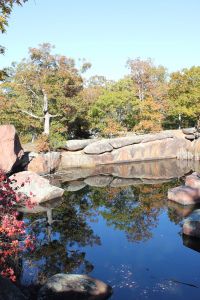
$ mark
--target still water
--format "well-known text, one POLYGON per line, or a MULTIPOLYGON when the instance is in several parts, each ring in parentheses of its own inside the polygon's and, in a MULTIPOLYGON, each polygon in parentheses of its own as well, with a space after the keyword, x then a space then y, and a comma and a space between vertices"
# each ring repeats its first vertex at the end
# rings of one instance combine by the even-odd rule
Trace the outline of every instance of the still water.
POLYGON ((63 199, 46 203, 36 210, 24 215, 30 230, 36 234, 36 250, 31 254, 24 254, 22 267, 21 284, 28 286, 42 284, 46 279, 59 272, 72 273, 84 273, 102 280, 113 287, 113 294, 110 300, 159 299, 200 299, 200 241, 182 237, 182 221, 196 208, 192 207, 185 208, 168 201, 166 197, 168 188, 181 184, 185 174, 191 172, 191 167, 171 161, 134 165, 118 166, 95 170, 77 170, 65 171, 52 180, 65 188, 66 192, 63 199))

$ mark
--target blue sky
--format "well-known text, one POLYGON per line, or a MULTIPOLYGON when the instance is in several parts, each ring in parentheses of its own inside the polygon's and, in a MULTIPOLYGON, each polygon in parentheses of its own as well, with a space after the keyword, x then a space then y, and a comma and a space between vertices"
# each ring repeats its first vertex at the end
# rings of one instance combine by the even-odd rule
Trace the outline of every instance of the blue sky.
POLYGON ((122 77, 129 72, 125 67, 127 59, 139 57, 144 58, 150 57, 154 59, 155 63, 164 65, 171 71, 194 65, 200 65, 200 0, 194 0, 98 0, 30 0, 22 7, 15 7, 9 21, 9 27, 6 34, 1 36, 0 44, 5 45, 7 49, 6 55, 0 57, 0 67, 9 65, 13 61, 18 61, 27 56, 28 47, 34 47, 43 42, 50 42, 56 46, 55 52, 61 54, 77 59, 83 57, 92 63, 92 67, 87 76, 96 74, 103 75, 110 79, 117 79, 122 77))

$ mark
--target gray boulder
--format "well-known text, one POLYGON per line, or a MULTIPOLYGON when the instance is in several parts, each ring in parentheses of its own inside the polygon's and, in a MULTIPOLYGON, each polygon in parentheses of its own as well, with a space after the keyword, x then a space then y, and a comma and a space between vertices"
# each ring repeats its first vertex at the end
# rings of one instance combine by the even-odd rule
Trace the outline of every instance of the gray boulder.
POLYGON ((187 135, 192 134, 193 134, 197 131, 195 127, 191 127, 193 128, 184 128, 183 127, 182 132, 187 135))
POLYGON ((109 142, 108 140, 100 140, 102 141, 98 141, 94 143, 90 144, 83 149, 84 153, 89 154, 99 154, 107 152, 111 152, 113 149, 113 148, 109 142))
POLYGON ((63 300, 104 300, 109 298, 112 293, 112 288, 103 282, 99 280, 90 277, 86 275, 66 274, 57 274, 51 277, 47 282, 40 290, 38 296, 38 300, 58 300, 56 299, 63 300))
POLYGON ((86 139, 82 140, 68 140, 64 146, 61 148, 71 151, 76 151, 84 149, 84 148, 90 144, 95 143, 93 142, 97 142, 95 140, 91 139, 86 139))

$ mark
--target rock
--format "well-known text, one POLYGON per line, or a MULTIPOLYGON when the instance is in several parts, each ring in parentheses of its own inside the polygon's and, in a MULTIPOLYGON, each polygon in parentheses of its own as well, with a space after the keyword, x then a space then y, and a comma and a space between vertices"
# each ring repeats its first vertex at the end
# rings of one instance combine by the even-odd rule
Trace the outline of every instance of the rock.
POLYGON ((193 128, 186 128, 182 129, 182 132, 187 135, 193 134, 197 131, 195 127, 191 127, 193 128))
POLYGON ((182 236, 183 244, 186 247, 198 252, 200 252, 200 239, 198 238, 183 234, 182 236))
POLYGON ((89 139, 86 139, 82 140, 68 140, 65 145, 61 148, 66 149, 70 151, 75 151, 84 149, 84 148, 90 144, 94 143, 95 142, 97 141, 95 140, 89 139))
POLYGON ((53 300, 61 299, 70 300, 101 300, 108 299, 112 293, 112 288, 103 282, 99 280, 90 277, 86 275, 66 274, 57 274, 50 278, 47 282, 40 290, 38 296, 38 300, 46 300, 44 299, 53 300))
POLYGON ((200 160, 200 139, 196 140, 194 140, 191 144, 191 152, 193 156, 194 159, 196 160, 200 160))
POLYGON ((188 186, 195 189, 198 189, 199 193, 200 196, 200 178, 197 172, 195 172, 190 175, 186 176, 185 181, 186 186, 188 186))
POLYGON ((187 219, 185 219, 183 226, 183 234, 188 235, 194 237, 200 238, 200 209, 198 209, 194 211, 193 212, 187 219))
POLYGON ((192 140, 191 141, 195 140, 195 135, 193 134, 187 134, 186 136, 185 134, 185 138, 188 140, 192 140))
POLYGON ((60 166, 60 170, 68 168, 79 167, 93 167, 99 165, 114 164, 118 163, 131 162, 154 161, 153 160, 173 158, 185 158, 189 156, 190 152, 191 142, 185 139, 171 138, 166 138, 164 139, 131 145, 123 147, 118 149, 114 149, 111 151, 112 147, 108 142, 96 142, 86 147, 84 151, 70 152, 62 152, 61 162, 60 166), (93 154, 86 154, 88 147, 93 147, 93 154), (109 150, 110 152, 100 153, 105 150, 109 150), (105 145, 105 148, 101 145, 105 145), (95 155, 95 151, 98 152, 95 155))
POLYGON ((22 148, 20 143, 19 138, 13 125, 1 125, 0 128, 0 169, 7 173, 9 173, 13 168, 19 164, 24 152, 22 148))
POLYGON ((184 139, 172 138, 168 138, 164 139, 148 142, 132 145, 128 146, 118 149, 112 151, 112 161, 115 162, 122 162, 141 161, 154 160, 172 158, 177 158, 181 149, 184 148, 187 152, 188 142, 190 145, 190 142, 184 139))
POLYGON ((89 154, 99 154, 112 151, 113 149, 113 148, 110 143, 106 140, 100 140, 102 141, 98 141, 93 143, 89 145, 84 148, 84 153, 89 154))
POLYGON ((144 135, 143 140, 142 138, 142 143, 152 142, 153 141, 157 141, 169 138, 173 138, 174 137, 172 133, 168 132, 163 132, 165 131, 155 134, 148 134, 144 135))
POLYGON ((138 179, 134 178, 136 179, 122 178, 116 178, 111 182, 110 186, 113 187, 117 187, 130 186, 139 184, 143 184, 142 183, 141 179, 138 179))
POLYGON ((139 135, 135 135, 133 136, 117 138, 110 139, 109 142, 112 147, 116 149, 129 145, 134 144, 140 143, 142 141, 143 137, 144 136, 139 135))
POLYGON ((58 187, 57 187, 50 185, 49 180, 46 179, 40 176, 35 173, 28 171, 24 171, 15 174, 10 177, 11 181, 13 181, 12 185, 14 187, 12 188, 17 188, 17 193, 21 193, 26 195, 26 196, 30 198, 31 201, 37 204, 38 204, 45 201, 62 197, 64 190, 58 187))
POLYGON ((27 166, 27 171, 31 171, 36 173, 42 175, 53 173, 59 168, 59 166, 61 159, 61 154, 58 152, 49 152, 47 153, 43 153, 39 154, 35 153, 30 153, 29 155, 30 159, 30 163, 27 166))
POLYGON ((200 199, 199 197, 198 190, 190 187, 188 186, 180 186, 168 190, 168 199, 176 202, 183 205, 192 205, 198 203, 200 203, 200 199))
POLYGON ((87 184, 83 181, 74 181, 70 182, 66 189, 68 191, 72 192, 77 191, 83 189, 86 185, 87 184))
POLYGON ((91 186, 100 187, 104 187, 109 186, 112 180, 112 176, 102 176, 98 175, 100 176, 95 176, 86 178, 84 181, 87 185, 91 186))
POLYGON ((15 286, 8 278, 3 278, 1 275, 0 277, 0 300, 26 300, 27 298, 20 290, 20 289, 15 286))

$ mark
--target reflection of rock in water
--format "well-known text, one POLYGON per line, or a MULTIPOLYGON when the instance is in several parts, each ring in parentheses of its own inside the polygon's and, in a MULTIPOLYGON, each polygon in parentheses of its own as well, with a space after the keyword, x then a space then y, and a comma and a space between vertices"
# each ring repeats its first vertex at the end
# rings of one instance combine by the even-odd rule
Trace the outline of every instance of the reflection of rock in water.
POLYGON ((189 248, 198 252, 200 252, 200 239, 198 238, 188 236, 184 234, 182 235, 183 245, 189 248))
POLYGON ((153 184, 167 182, 175 178, 180 178, 194 170, 200 169, 198 162, 192 161, 181 161, 172 159, 168 160, 149 161, 138 163, 120 164, 106 165, 98 166, 94 168, 75 168, 62 171, 64 172, 56 175, 60 177, 60 181, 64 183, 68 181, 68 185, 67 189, 71 191, 76 191, 83 188, 85 183, 86 185, 104 187, 109 185, 113 187, 124 186, 139 184, 153 184))
POLYGON ((172 201, 168 201, 167 203, 168 207, 168 215, 170 220, 176 224, 180 223, 183 219, 190 215, 198 206, 194 205, 183 206, 183 205, 177 203, 172 201))

